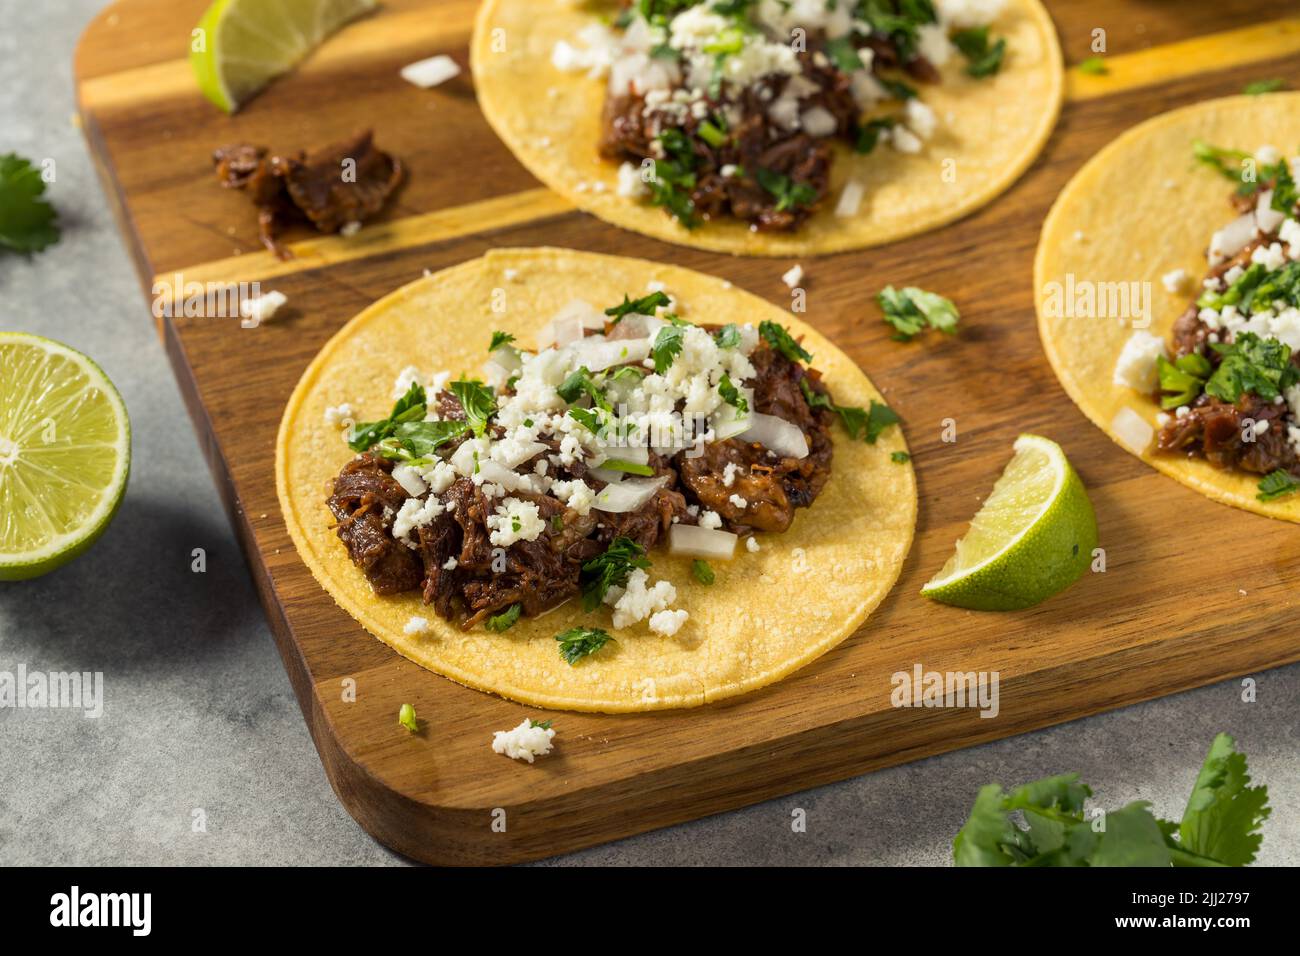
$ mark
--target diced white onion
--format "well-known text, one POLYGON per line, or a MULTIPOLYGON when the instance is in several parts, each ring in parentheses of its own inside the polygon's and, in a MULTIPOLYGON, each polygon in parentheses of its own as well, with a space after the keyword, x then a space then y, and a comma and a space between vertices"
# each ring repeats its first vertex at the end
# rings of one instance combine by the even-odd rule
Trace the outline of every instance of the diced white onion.
POLYGON ((1112 429, 1117 440, 1125 447, 1136 454, 1143 454, 1150 444, 1154 435, 1154 428, 1131 408, 1125 406, 1119 410, 1112 420, 1112 429))
POLYGON ((584 300, 575 299, 563 306, 555 315, 539 336, 538 347, 544 349, 552 345, 558 348, 581 339, 587 330, 604 329, 605 315, 584 300))
POLYGON ((648 465, 649 459, 649 449, 643 445, 630 446, 608 445, 602 445, 601 449, 606 459, 617 459, 635 464, 648 465))
POLYGON ((1271 233, 1280 227, 1286 217, 1284 213, 1272 209, 1271 205, 1273 194, 1273 190, 1267 190, 1259 196, 1255 212, 1258 229, 1264 233, 1271 233))
POLYGON ((481 478, 483 482, 497 484, 509 491, 522 489, 528 485, 528 478, 494 461, 488 460, 480 460, 476 477, 481 478))
POLYGON ((808 455, 809 450, 806 438, 798 427, 778 417, 755 412, 750 417, 751 425, 739 436, 749 442, 757 442, 780 456, 801 459, 808 455))
POLYGON ((653 497, 657 491, 669 481, 668 476, 657 478, 627 478, 620 482, 607 485, 596 494, 593 508, 609 513, 629 513, 637 510, 653 497))
POLYGON ((865 187, 857 180, 850 180, 845 183, 834 211, 835 217, 848 218, 856 216, 860 209, 862 201, 865 195, 865 187))
POLYGON ((505 467, 512 470, 547 450, 548 446, 540 442, 517 441, 505 443, 497 442, 493 447, 493 455, 500 455, 499 459, 494 457, 493 461, 497 461, 505 467))
POLYGON ((733 560, 738 539, 736 534, 719 529, 709 529, 693 525, 675 524, 669 528, 669 554, 710 559, 733 560))
POLYGON ((460 68, 448 55, 439 55, 409 64, 401 69, 400 74, 403 79, 417 86, 428 89, 447 81, 461 73, 460 68))
POLYGON ((621 340, 646 338, 648 334, 647 317, 636 313, 629 313, 622 318, 611 330, 607 336, 608 340, 621 340))
POLYGON ((649 356, 651 348, 650 339, 607 340, 602 336, 591 336, 572 342, 569 346, 569 350, 573 357, 573 367, 584 366, 591 372, 600 371, 613 366, 631 363, 639 363, 649 356))
POLYGON ((428 487, 416 470, 408 465, 403 464, 393 467, 392 476, 409 495, 418 497, 428 490, 428 487))
POLYGON ((1233 257, 1254 239, 1257 225, 1254 212, 1248 212, 1213 234, 1210 246, 1210 262, 1214 264, 1233 257))
POLYGON ((737 389, 746 402, 747 413, 737 416, 736 408, 728 404, 721 405, 712 417, 711 427, 715 434, 715 440, 720 441, 742 434, 752 427, 753 403, 753 389, 743 388, 737 389))

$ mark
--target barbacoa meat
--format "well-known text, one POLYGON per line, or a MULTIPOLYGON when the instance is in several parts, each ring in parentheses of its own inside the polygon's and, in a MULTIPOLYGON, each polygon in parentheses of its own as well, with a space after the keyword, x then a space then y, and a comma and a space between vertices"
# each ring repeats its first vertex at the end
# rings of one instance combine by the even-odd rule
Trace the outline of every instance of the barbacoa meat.
MULTIPOLYGON (((616 537, 627 537, 648 551, 661 543, 674 523, 696 524, 701 507, 718 512, 726 528, 735 532, 787 530, 797 508, 811 506, 830 476, 832 412, 808 406, 800 381, 817 394, 826 394, 817 371, 801 367, 762 342, 749 357, 757 373, 752 381, 755 409, 799 425, 809 442, 810 454, 801 460, 773 456, 758 445, 733 439, 702 446, 702 455, 687 449, 670 458, 650 451, 647 459, 655 477, 665 476, 669 482, 637 511, 619 514, 594 511, 582 516, 555 497, 513 490, 511 496, 534 502, 547 529, 533 541, 517 541, 502 551, 491 544, 487 520, 495 505, 470 479, 458 478, 438 497, 446 510, 431 522, 416 529, 409 545, 392 537, 393 518, 410 496, 391 475, 393 462, 365 452, 347 464, 335 480, 328 504, 338 521, 337 533, 377 594, 386 595, 416 590, 441 617, 471 628, 519 603, 525 615, 535 616, 580 593, 581 565, 606 551, 616 537), (729 499, 735 494, 747 502, 740 508, 729 499)), ((463 418, 463 410, 453 394, 443 390, 430 400, 442 418, 463 418)), ((558 478, 581 478, 596 490, 605 486, 579 459, 554 475, 558 478)))
POLYGON ((309 153, 301 151, 283 156, 273 155, 264 147, 243 143, 231 144, 215 150, 213 158, 217 176, 223 187, 244 190, 259 210, 259 233, 264 245, 280 258, 287 258, 287 252, 278 241, 278 235, 293 218, 306 220, 322 233, 335 233, 350 223, 360 223, 379 212, 404 177, 401 161, 374 147, 372 131, 365 130, 344 141, 309 153))

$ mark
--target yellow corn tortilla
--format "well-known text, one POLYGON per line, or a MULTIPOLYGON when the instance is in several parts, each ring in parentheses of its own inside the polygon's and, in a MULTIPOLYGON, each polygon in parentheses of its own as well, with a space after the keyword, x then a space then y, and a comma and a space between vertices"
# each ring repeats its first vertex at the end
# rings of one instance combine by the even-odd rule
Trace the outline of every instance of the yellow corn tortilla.
POLYGON ((556 40, 574 41, 579 30, 605 8, 558 0, 485 0, 480 9, 471 46, 471 61, 480 108, 500 137, 535 177, 578 207, 615 225, 678 244, 740 255, 781 256, 828 253, 882 244, 937 228, 982 207, 1009 187, 1034 161, 1055 126, 1063 91, 1062 57, 1052 22, 1038 0, 1010 0, 990 31, 1009 43, 1000 73, 981 80, 965 75, 966 59, 956 52, 942 70, 943 82, 922 87, 921 99, 935 111, 940 127, 919 155, 905 155, 884 144, 865 157, 837 146, 830 189, 821 209, 793 233, 756 233, 744 222, 727 217, 687 231, 662 209, 616 193, 618 163, 600 158, 597 149, 607 80, 558 70, 550 61, 556 40), (842 186, 851 178, 865 186, 863 203, 855 217, 837 218, 834 211, 842 186))
POLYGON ((811 508, 799 510, 789 532, 757 535, 762 550, 751 554, 741 541, 734 562, 712 561, 717 583, 706 587, 691 577, 689 560, 653 550, 650 578, 671 580, 690 619, 673 638, 652 634, 644 622, 626 631, 614 631, 607 608, 585 615, 576 600, 497 635, 481 627, 467 633, 439 616, 414 593, 377 597, 336 536, 326 502, 332 479, 352 456, 339 427, 324 422, 325 408, 351 402, 359 422, 385 417, 392 408, 391 383, 403 366, 417 364, 426 375, 441 370, 474 374, 483 364, 492 330, 511 332, 526 349, 552 314, 574 299, 614 304, 658 279, 678 301, 678 311, 689 320, 712 323, 778 321, 803 339, 838 403, 865 407, 882 396, 853 362, 820 334, 782 309, 713 277, 641 260, 545 248, 500 250, 409 284, 371 306, 346 325, 310 364, 287 405, 277 440, 277 489, 286 524, 301 557, 336 602, 374 635, 410 660, 458 682, 538 707, 587 711, 620 712, 695 706, 768 685, 821 655, 855 631, 895 583, 912 540, 918 504, 912 464, 893 462, 890 454, 907 448, 899 427, 888 428, 874 446, 852 439, 836 424, 831 478, 811 508), (577 624, 605 628, 617 642, 571 666, 560 657, 555 636, 577 624), (425 617, 432 629, 416 637, 403 633, 411 616, 425 617))
POLYGON ((1152 398, 1112 381, 1115 363, 1134 328, 1114 317, 1070 318, 1050 307, 1052 282, 1064 286, 1069 275, 1100 290, 1103 283, 1150 283, 1150 332, 1167 342, 1174 323, 1192 299, 1208 269, 1205 254, 1211 234, 1239 215, 1229 205, 1232 183, 1191 159, 1194 140, 1253 153, 1260 145, 1273 144, 1289 156, 1300 141, 1300 93, 1263 96, 1239 96, 1200 103, 1156 117, 1129 130, 1091 159, 1060 194, 1045 222, 1035 260, 1034 278, 1040 336, 1049 360, 1067 393, 1090 419, 1124 447, 1161 472, 1215 500, 1270 517, 1300 522, 1300 496, 1260 503, 1256 498, 1259 475, 1216 467, 1199 457, 1157 451, 1153 441, 1139 454, 1118 439, 1113 421, 1127 407, 1154 429, 1159 406, 1152 398), (1174 294, 1165 290, 1160 277, 1180 267, 1191 277, 1186 289, 1174 294))

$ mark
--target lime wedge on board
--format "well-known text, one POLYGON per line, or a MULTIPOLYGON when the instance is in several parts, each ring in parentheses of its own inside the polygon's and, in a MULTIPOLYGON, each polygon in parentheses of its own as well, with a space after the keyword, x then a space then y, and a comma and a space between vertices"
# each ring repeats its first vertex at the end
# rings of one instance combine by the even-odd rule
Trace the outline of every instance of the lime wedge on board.
POLYGON ((1083 484, 1059 445, 1045 438, 1024 433, 1014 444, 1015 454, 941 571, 922 588, 921 594, 939 602, 976 610, 1009 610, 1031 607, 1071 585, 1089 567, 1098 538, 1095 514, 1083 484))
POLYGON ((111 521, 126 488, 130 459, 130 427, 124 402, 104 372, 86 356, 58 343, 32 335, 0 331, 0 581, 37 577, 63 565, 87 549, 111 521))
POLYGON ((352 20, 376 8, 376 0, 215 0, 199 22, 191 46, 190 60, 204 96, 230 114, 277 77, 293 68, 329 35, 352 20))

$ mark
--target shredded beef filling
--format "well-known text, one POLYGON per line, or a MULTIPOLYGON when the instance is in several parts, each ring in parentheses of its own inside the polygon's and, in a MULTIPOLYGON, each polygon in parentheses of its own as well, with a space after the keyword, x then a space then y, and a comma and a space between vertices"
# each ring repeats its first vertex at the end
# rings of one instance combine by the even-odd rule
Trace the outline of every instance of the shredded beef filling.
POLYGON ((225 188, 244 190, 258 209, 260 237, 265 246, 282 259, 289 256, 277 237, 293 219, 306 220, 322 233, 335 233, 350 223, 360 223, 378 213, 403 178, 402 162, 375 147, 369 129, 339 143, 315 151, 277 156, 264 147, 247 144, 232 144, 215 150, 213 157, 217 178, 225 188), (354 175, 343 175, 347 159, 354 163, 354 175))
MULTIPOLYGON (((487 520, 497 504, 469 479, 460 478, 438 496, 446 510, 431 522, 413 531, 408 545, 392 537, 393 519, 410 496, 392 476, 392 462, 366 452, 347 464, 334 481, 328 505, 338 521, 337 534, 378 595, 417 590, 439 615, 469 629, 519 603, 525 615, 535 616, 578 594, 581 565, 606 551, 616 536, 629 538, 648 552, 664 541, 673 523, 695 524, 699 519, 687 507, 711 509, 719 513, 727 531, 786 531, 797 508, 811 506, 830 476, 832 412, 810 408, 799 383, 802 378, 815 393, 826 394, 817 371, 803 368, 761 343, 750 356, 757 373, 752 384, 756 410, 799 425, 809 443, 810 453, 805 459, 782 458, 756 444, 730 439, 679 452, 671 458, 650 452, 649 467, 670 481, 638 510, 621 514, 594 511, 582 516, 555 497, 516 491, 508 495, 535 503, 547 529, 533 541, 518 541, 503 550, 491 544, 487 520), (734 494, 745 501, 743 508, 730 500, 734 494), (727 464, 736 466, 727 485, 727 464)), ((581 478, 597 491, 605 485, 579 460, 551 472, 556 479, 581 478)), ((445 391, 436 396, 442 417, 464 417, 456 397, 445 391)))

